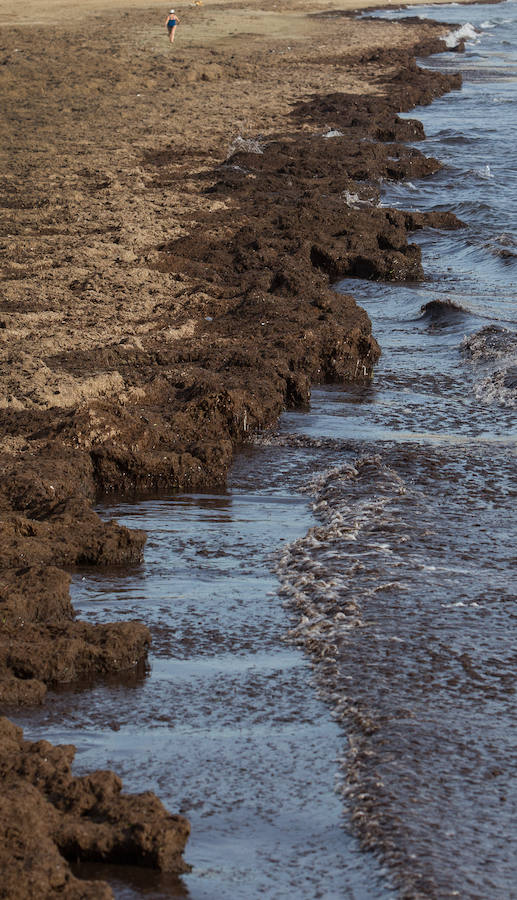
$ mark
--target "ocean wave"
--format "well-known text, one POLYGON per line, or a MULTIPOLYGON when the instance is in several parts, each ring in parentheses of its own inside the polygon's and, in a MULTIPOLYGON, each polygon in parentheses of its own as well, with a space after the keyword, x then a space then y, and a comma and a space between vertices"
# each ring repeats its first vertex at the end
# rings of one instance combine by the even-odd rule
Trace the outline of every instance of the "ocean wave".
POLYGON ((485 180, 491 180, 495 177, 492 172, 489 164, 485 164, 485 165, 477 168, 473 170, 475 175, 485 180))
POLYGON ((497 235, 484 245, 493 255, 505 260, 512 260, 517 258, 517 241, 514 236, 505 232, 497 235))
POLYGON ((274 566, 281 585, 280 592, 288 606, 298 611, 301 619, 288 635, 290 639, 304 644, 323 659, 332 655, 333 641, 350 629, 361 626, 361 605, 367 598, 379 592, 395 592, 405 589, 400 577, 397 549, 405 542, 397 510, 397 502, 406 495, 406 483, 377 455, 359 457, 353 463, 335 466, 316 476, 308 487, 313 496, 313 511, 319 523, 310 529, 305 536, 285 547, 277 555, 274 566))
POLYGON ((475 364, 481 367, 482 375, 474 386, 474 393, 477 400, 484 404, 493 404, 512 409, 517 408, 517 332, 497 325, 493 324, 483 328, 476 333, 464 339, 461 345, 461 351, 475 364), (498 365, 494 370, 494 363, 498 365))
POLYGON ((448 34, 445 39, 446 46, 450 49, 457 47, 462 41, 469 40, 476 40, 479 34, 471 23, 466 23, 448 34))
POLYGON ((461 323, 466 316, 470 315, 469 311, 462 306, 449 299, 443 300, 435 299, 427 303, 421 307, 421 315, 418 320, 426 321, 434 328, 443 328, 461 323))
POLYGON ((517 352, 517 332, 511 330, 495 324, 491 324, 483 328, 474 334, 467 337, 462 341, 461 351, 473 361, 482 363, 500 360, 506 357, 513 357, 517 352))
POLYGON ((475 396, 480 402, 487 403, 496 403, 501 406, 513 409, 517 408, 517 361, 515 364, 502 369, 495 372, 480 381, 475 387, 475 396))

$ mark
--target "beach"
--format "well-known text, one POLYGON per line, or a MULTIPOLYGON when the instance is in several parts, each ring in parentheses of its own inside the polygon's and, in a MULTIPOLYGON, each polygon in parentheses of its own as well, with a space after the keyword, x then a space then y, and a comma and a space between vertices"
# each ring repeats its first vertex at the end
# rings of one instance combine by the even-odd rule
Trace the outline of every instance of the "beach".
MULTIPOLYGON (((461 86, 459 76, 419 70, 413 58, 441 51, 448 25, 356 20, 344 6, 209 3, 182 8, 175 43, 170 46, 164 26, 167 10, 136 3, 83 3, 79 14, 64 2, 34 3, 29 14, 5 3, 0 17, 4 107, 2 176, 1 413, 0 696, 3 712, 44 703, 47 689, 128 670, 144 663, 151 639, 145 620, 97 624, 76 620, 69 593, 70 571, 79 566, 126 566, 142 559, 146 533, 103 521, 92 508, 97 498, 156 495, 174 490, 200 490, 223 486, 236 449, 276 421, 283 410, 307 407, 313 383, 340 382, 368 383, 381 352, 368 317, 349 293, 335 294, 330 284, 349 276, 396 282, 422 279, 421 254, 410 235, 425 228, 458 229, 462 224, 451 211, 407 213, 375 204, 380 179, 418 178, 437 171, 441 164, 404 144, 424 136, 419 122, 397 116, 461 86)), ((190 825, 175 809, 167 812, 154 795, 124 795, 116 774, 71 775, 72 749, 22 741, 21 731, 2 718, 1 733, 4 896, 111 897, 109 886, 76 879, 66 861, 129 862, 180 873, 190 825)))

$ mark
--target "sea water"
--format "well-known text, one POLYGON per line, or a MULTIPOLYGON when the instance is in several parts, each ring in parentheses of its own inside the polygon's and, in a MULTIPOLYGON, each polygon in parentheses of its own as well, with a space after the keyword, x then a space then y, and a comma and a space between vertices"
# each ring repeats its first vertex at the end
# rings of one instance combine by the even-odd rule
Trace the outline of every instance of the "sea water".
POLYGON ((329 467, 314 477, 311 488, 318 525, 283 551, 277 563, 285 597, 302 616, 301 643, 309 629, 311 651, 322 656, 320 683, 330 703, 349 726, 352 749, 343 768, 354 766, 354 741, 370 760, 355 785, 348 779, 343 788, 344 801, 361 812, 361 790, 369 796, 363 833, 368 833, 368 815, 382 819, 380 844, 409 896, 517 897, 517 801, 516 606, 517 472, 517 165, 515 159, 517 64, 517 4, 417 9, 420 16, 457 22, 450 43, 466 35, 466 52, 443 54, 422 64, 463 74, 463 88, 409 114, 422 120, 428 138, 417 145, 444 163, 442 171, 421 181, 384 185, 382 204, 420 210, 452 209, 466 225, 453 233, 426 232, 415 238, 422 248, 426 281, 412 285, 343 281, 338 289, 350 291, 367 310, 383 352, 373 384, 342 391, 313 404, 312 419, 303 434, 329 441, 329 467))
POLYGON ((413 183, 383 185, 382 204, 410 209, 452 209, 466 224, 459 232, 418 234, 427 279, 418 285, 342 282, 367 310, 383 352, 371 385, 314 389, 310 412, 285 414, 278 429, 261 437, 235 461, 227 493, 164 498, 102 511, 150 533, 145 564, 132 571, 78 573, 72 595, 80 615, 93 621, 140 617, 150 625, 154 639, 149 672, 90 686, 87 691, 54 693, 41 711, 17 718, 30 736, 77 744, 77 772, 108 766, 122 774, 127 790, 154 789, 172 810, 182 809, 194 828, 186 855, 194 871, 181 879, 103 867, 85 873, 110 878, 117 897, 268 898, 380 898, 391 896, 390 875, 354 839, 350 813, 361 809, 361 791, 368 790, 371 817, 383 815, 381 843, 395 880, 410 896, 517 897, 517 811, 516 602, 517 296, 516 161, 517 4, 417 8, 420 16, 453 22, 451 41, 466 35, 466 53, 445 53, 421 64, 463 73, 463 88, 409 114, 422 120, 428 137, 417 146, 445 163, 441 172, 413 183), (376 778, 349 779, 358 751, 369 752, 376 778))
POLYGON ((79 570, 72 586, 73 603, 81 618, 94 622, 141 618, 151 629, 153 643, 148 666, 134 673, 50 692, 42 709, 15 716, 28 738, 75 744, 78 750, 74 770, 79 775, 97 768, 112 768, 122 777, 125 791, 154 790, 171 811, 182 811, 191 821, 192 833, 184 856, 193 872, 180 878, 127 866, 80 866, 76 872, 83 877, 108 879, 117 898, 189 898, 193 900, 277 898, 390 898, 381 867, 363 856, 344 819, 342 802, 336 790, 344 735, 317 692, 308 658, 285 637, 292 622, 278 595, 272 552, 303 536, 314 520, 304 488, 315 465, 325 467, 325 441, 320 452, 311 440, 307 451, 288 434, 289 418, 272 440, 238 454, 227 492, 163 497, 99 508, 101 515, 149 532, 144 564, 131 569, 79 570))

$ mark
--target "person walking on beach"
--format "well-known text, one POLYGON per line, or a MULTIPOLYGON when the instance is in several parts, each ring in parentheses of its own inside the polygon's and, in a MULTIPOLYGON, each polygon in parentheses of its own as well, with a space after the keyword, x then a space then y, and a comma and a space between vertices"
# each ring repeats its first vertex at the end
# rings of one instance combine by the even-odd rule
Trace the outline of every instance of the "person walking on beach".
POLYGON ((175 13, 174 9, 171 9, 165 23, 169 34, 169 40, 171 44, 174 40, 176 28, 179 23, 179 19, 175 13))

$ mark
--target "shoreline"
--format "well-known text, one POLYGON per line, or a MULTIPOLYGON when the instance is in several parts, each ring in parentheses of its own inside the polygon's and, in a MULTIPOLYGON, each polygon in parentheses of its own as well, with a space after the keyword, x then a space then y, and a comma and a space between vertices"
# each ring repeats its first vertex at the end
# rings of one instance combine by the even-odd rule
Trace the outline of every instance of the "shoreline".
MULTIPOLYGON (((79 10, 70 6, 70 0, 35 0, 31 7, 32 13, 25 13, 14 0, 7 0, 4 4, 4 12, 0 13, 0 27, 13 27, 49 24, 53 25, 61 24, 64 16, 73 14, 75 24, 93 16, 116 12, 124 14, 129 10, 144 10, 158 16, 160 32, 163 24, 162 6, 158 4, 144 6, 141 0, 84 0, 79 10)), ((447 6, 447 0, 413 0, 393 4, 388 0, 383 3, 378 0, 330 0, 330 2, 317 2, 310 5, 311 10, 344 12, 352 16, 367 10, 372 12, 384 9, 409 9, 421 6, 447 6)), ((279 12, 277 3, 265 1, 258 4, 248 4, 242 8, 238 2, 232 3, 227 0, 210 0, 209 9, 237 10, 246 15, 255 8, 263 12, 273 12, 277 22, 281 20, 283 11, 290 13, 298 11, 307 14, 307 4, 299 0, 285 6, 279 12)), ((448 0, 463 6, 480 5, 484 0, 448 0)), ((488 4, 498 4, 504 0, 488 0, 488 4)), ((282 33, 276 26, 276 34, 282 33)))
MULTIPOLYGON (((343 53, 332 23, 317 21, 327 43, 307 52, 306 38, 279 39, 266 49, 250 34, 238 36, 231 50, 174 47, 176 69, 171 75, 163 47, 150 58, 144 13, 132 9, 127 15, 144 36, 130 47, 112 16, 105 15, 87 37, 58 27, 45 31, 42 48, 19 48, 20 30, 5 28, 11 160, 1 189, 8 222, 3 244, 4 292, 0 321, 4 367, 2 400, 2 614, 0 678, 1 705, 42 703, 47 685, 125 669, 146 656, 150 633, 141 622, 96 626, 74 621, 66 569, 80 564, 126 564, 140 559, 146 535, 100 521, 90 505, 97 494, 193 489, 223 484, 234 450, 253 432, 273 423, 283 409, 308 403, 311 382, 368 379, 379 353, 368 318, 351 297, 334 294, 329 284, 346 274, 396 280, 423 278, 418 249, 408 243, 408 233, 423 227, 460 227, 454 215, 409 214, 375 206, 378 178, 419 177, 440 165, 402 144, 421 135, 418 123, 396 115, 459 86, 457 79, 417 69, 413 56, 440 51, 444 26, 391 24, 347 20, 347 53, 343 53), (173 78, 173 94, 186 104, 174 128, 161 104, 173 78), (388 30, 394 46, 383 44, 388 30)), ((6 837, 3 848, 13 896, 28 896, 29 883, 44 879, 75 896, 110 896, 109 888, 75 881, 63 858, 123 861, 140 854, 141 863, 179 872, 189 824, 181 817, 168 817, 159 801, 121 796, 119 779, 71 777, 71 750, 29 744, 5 718, 0 742, 7 801, 4 822, 19 821, 36 801, 39 821, 17 839, 31 855, 35 832, 42 849, 22 876, 6 837), (137 846, 125 847, 120 824, 151 819, 150 832, 137 846), (93 809, 88 834, 84 836, 84 807, 93 809), (59 780, 62 797, 49 802, 59 780)), ((209 19, 211 6, 194 12, 209 19)))

